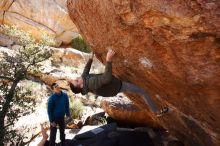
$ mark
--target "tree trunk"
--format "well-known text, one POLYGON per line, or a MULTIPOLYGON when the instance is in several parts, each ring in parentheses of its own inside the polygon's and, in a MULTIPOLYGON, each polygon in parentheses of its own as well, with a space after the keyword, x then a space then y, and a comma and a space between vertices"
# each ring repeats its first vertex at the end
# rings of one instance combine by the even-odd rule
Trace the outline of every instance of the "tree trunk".
POLYGON ((4 142, 5 130, 5 122, 4 124, 5 117, 7 113, 9 108, 10 108, 10 103, 12 100, 14 96, 15 90, 16 87, 19 81, 14 81, 10 89, 8 94, 5 97, 6 100, 4 104, 3 103, 3 108, 1 112, 0 113, 0 130, 1 128, 0 133, 0 146, 4 146, 4 142))
POLYGON ((4 146, 4 137, 5 133, 4 124, 4 120, 2 116, 2 111, 0 114, 0 130, 1 128, 0 133, 0 146, 4 146))

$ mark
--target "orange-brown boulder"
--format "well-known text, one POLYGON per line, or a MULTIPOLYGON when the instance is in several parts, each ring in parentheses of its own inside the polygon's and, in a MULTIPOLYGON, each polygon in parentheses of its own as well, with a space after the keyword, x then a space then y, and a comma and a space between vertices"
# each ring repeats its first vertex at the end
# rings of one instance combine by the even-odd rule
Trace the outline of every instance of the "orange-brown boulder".
MULTIPOLYGON (((199 0, 195 1, 187 0, 179 0, 175 1, 165 0, 107 0, 68 0, 67 5, 69 12, 71 18, 83 37, 91 46, 99 59, 104 63, 106 53, 108 48, 112 48, 117 52, 113 64, 113 71, 116 76, 123 80, 131 82, 149 91, 152 97, 159 107, 166 106, 171 107, 173 111, 159 119, 157 119, 160 125, 169 130, 171 134, 184 141, 186 146, 220 146, 220 140, 220 61, 220 2, 212 0, 199 0)), ((140 97, 130 96, 131 100, 140 106, 144 104, 140 97)), ((157 122, 154 118, 152 122, 157 122)))
POLYGON ((116 119, 119 123, 124 124, 144 125, 147 125, 156 128, 160 127, 157 123, 152 120, 154 119, 153 114, 145 114, 147 113, 146 110, 148 109, 143 109, 139 107, 130 101, 125 97, 121 96, 123 97, 119 97, 105 98, 101 101, 101 106, 104 110, 105 112, 109 114, 111 118, 116 119))

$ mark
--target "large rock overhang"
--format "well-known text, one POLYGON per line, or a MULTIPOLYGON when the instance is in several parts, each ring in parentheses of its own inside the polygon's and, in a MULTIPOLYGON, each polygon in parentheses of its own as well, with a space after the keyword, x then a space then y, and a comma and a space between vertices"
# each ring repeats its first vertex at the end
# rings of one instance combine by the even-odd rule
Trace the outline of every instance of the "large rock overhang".
MULTIPOLYGON (((141 0, 76 0, 68 0, 67 5, 70 17, 76 25, 81 34, 91 46, 96 55, 100 61, 105 62, 105 55, 108 48, 112 48, 116 51, 116 55, 113 65, 113 70, 114 74, 123 80, 131 82, 147 90, 159 107, 168 106, 172 108, 172 112, 159 119, 154 118, 153 120, 159 123, 173 134, 184 141, 186 145, 193 146, 216 146, 220 145, 220 66, 220 3, 216 1, 209 1, 205 0, 195 1, 185 0, 187 1, 141 0)), ((130 99, 142 107, 146 106, 140 97, 130 96, 130 99)), ((151 114, 147 110, 145 114, 151 114)))

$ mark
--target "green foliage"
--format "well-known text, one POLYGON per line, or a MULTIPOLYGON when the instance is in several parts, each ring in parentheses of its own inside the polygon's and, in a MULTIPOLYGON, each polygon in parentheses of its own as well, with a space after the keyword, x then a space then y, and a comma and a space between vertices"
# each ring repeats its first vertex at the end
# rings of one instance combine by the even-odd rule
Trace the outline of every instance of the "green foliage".
POLYGON ((40 71, 40 68, 41 64, 39 64, 39 63, 44 61, 50 57, 51 56, 50 52, 45 49, 44 50, 44 46, 36 44, 28 44, 27 46, 21 47, 16 50, 13 50, 10 55, 8 52, 2 52, 3 56, 2 60, 1 58, 0 69, 0 76, 10 78, 13 80, 18 79, 22 80, 23 79, 27 76, 27 73, 36 73, 40 71))
POLYGON ((30 90, 26 90, 26 89, 19 86, 17 86, 14 97, 10 103, 10 107, 12 108, 9 108, 7 113, 6 116, 7 117, 5 123, 7 123, 7 125, 5 125, 5 129, 6 133, 4 137, 4 141, 7 143, 15 144, 22 141, 24 137, 25 133, 13 129, 13 126, 20 117, 25 116, 33 112, 35 107, 36 103, 34 98, 31 98, 32 93, 30 90))
POLYGON ((100 117, 98 123, 98 125, 103 125, 107 124, 107 122, 106 118, 102 117, 100 117))
POLYGON ((7 34, 14 37, 19 38, 20 42, 24 45, 17 49, 10 52, 2 52, 3 56, 1 59, 0 67, 2 67, 0 70, 1 74, 0 75, 3 76, 13 78, 18 78, 23 79, 27 72, 31 72, 35 73, 39 72, 40 66, 42 66, 38 63, 42 62, 47 59, 51 56, 51 52, 49 51, 45 45, 49 44, 51 40, 47 41, 49 39, 45 39, 41 41, 42 43, 35 43, 35 41, 32 36, 28 33, 21 30, 13 26, 2 25, 0 30, 7 34), (43 44, 44 41, 45 44, 43 44))
MULTIPOLYGON (((30 44, 36 44, 36 41, 31 34, 20 29, 14 26, 2 25, 0 27, 0 31, 5 34, 12 37, 18 38, 21 44, 25 45, 30 44)), ((42 31, 41 41, 40 39, 38 45, 49 46, 55 46, 56 42, 54 37, 48 34, 42 30, 41 33, 42 31)))
POLYGON ((72 40, 72 47, 78 50, 86 53, 90 53, 91 52, 91 48, 89 46, 82 37, 79 36, 75 38, 72 40))
POLYGON ((30 74, 39 72, 41 68, 41 63, 49 58, 51 55, 50 51, 41 43, 35 43, 35 40, 28 34, 14 27, 3 26, 2 28, 6 33, 14 36, 18 38, 23 45, 15 50, 8 50, 0 52, 1 56, 0 61, 0 117, 0 146, 4 146, 4 143, 10 143, 13 145, 17 145, 17 141, 18 142, 23 140, 24 135, 13 129, 14 124, 16 123, 19 117, 24 116, 33 112, 35 105, 35 99, 30 97, 32 91, 27 88, 20 86, 19 82, 28 78, 26 77, 30 74))
POLYGON ((9 36, 15 37, 20 39, 19 40, 22 44, 26 45, 24 44, 34 43, 35 41, 35 39, 28 33, 22 30, 21 30, 14 26, 2 25, 1 24, 0 29, 4 34, 5 34, 9 36))
POLYGON ((70 106, 71 118, 75 119, 79 119, 82 115, 83 109, 83 102, 82 104, 81 100, 75 98, 73 102, 72 100, 70 103, 70 106))
POLYGON ((44 33, 42 34, 40 43, 47 46, 55 46, 56 43, 55 38, 50 35, 49 36, 46 32, 42 32, 44 33))

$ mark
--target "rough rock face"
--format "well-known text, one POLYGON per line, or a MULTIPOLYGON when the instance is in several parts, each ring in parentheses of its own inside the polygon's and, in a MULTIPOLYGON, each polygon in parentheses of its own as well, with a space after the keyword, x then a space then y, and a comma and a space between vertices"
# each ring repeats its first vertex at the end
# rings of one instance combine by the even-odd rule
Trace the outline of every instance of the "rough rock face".
MULTIPOLYGON (((92 0, 80 0, 76 1, 72 0, 68 0, 67 4, 71 18, 78 28, 82 35, 92 47, 97 56, 101 61, 105 61, 105 55, 108 47, 112 47, 117 52, 113 65, 113 70, 115 75, 124 80, 134 83, 143 88, 149 91, 152 97, 159 107, 164 106, 168 106, 172 108, 172 112, 159 119, 153 119, 153 122, 157 122, 178 138, 185 142, 187 146, 220 146, 220 79, 220 1, 214 0, 179 0, 175 1, 165 0, 92 0)), ((131 100, 141 106, 143 102, 140 97, 130 96, 131 100)), ((149 115, 149 112, 144 113, 149 115)))
POLYGON ((70 42, 74 35, 78 32, 75 26, 72 22, 67 12, 66 4, 66 0, 40 0, 36 1, 30 0, 1 0, 0 3, 0 24, 3 24, 14 25, 32 34, 36 39, 40 39, 43 32, 47 33, 53 36, 55 36, 57 43, 56 45, 60 45, 61 43, 66 44, 70 43, 70 42))
POLYGON ((153 122, 153 117, 150 115, 145 114, 145 113, 147 109, 144 110, 139 107, 133 103, 125 97, 121 96, 122 97, 118 96, 120 97, 104 98, 101 102, 101 106, 113 119, 117 119, 117 121, 122 123, 131 124, 146 125, 146 122, 148 126, 149 126, 157 128, 160 127, 157 123, 153 122), (144 115, 146 116, 143 116, 144 115))

